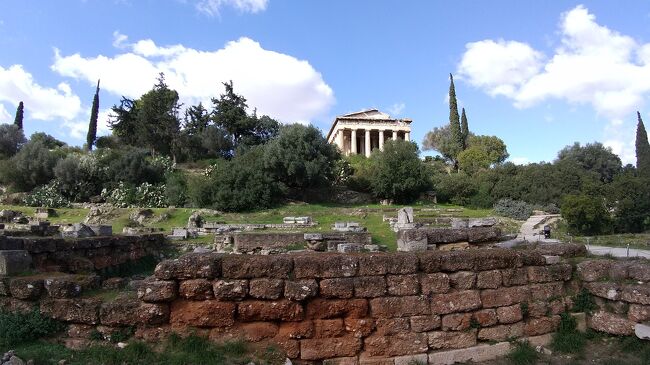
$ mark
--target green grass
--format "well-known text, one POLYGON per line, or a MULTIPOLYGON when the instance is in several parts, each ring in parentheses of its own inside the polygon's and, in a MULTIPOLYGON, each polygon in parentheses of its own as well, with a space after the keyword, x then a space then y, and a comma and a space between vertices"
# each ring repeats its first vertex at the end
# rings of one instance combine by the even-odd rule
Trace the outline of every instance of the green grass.
POLYGON ((525 342, 515 342, 513 348, 507 357, 511 364, 516 365, 534 365, 539 358, 539 354, 528 342, 524 341, 525 342))
MULTIPOLYGON (((351 221, 358 222, 368 229, 372 235, 373 243, 385 245, 391 250, 396 250, 396 234, 390 230, 389 224, 382 219, 384 215, 396 217, 398 209, 403 205, 382 206, 378 204, 362 205, 347 205, 313 204, 300 203, 298 204, 288 204, 275 208, 259 211, 240 213, 224 213, 217 216, 210 216, 204 217, 206 221, 222 221, 228 223, 282 223, 282 219, 287 216, 310 216, 319 225, 306 229, 295 229, 299 232, 324 232, 331 231, 331 226, 337 221, 351 221)), ((470 209, 459 206, 442 204, 417 203, 410 206, 414 207, 416 216, 429 218, 454 216, 455 217, 479 218, 493 215, 493 211, 489 209, 470 209)), ((197 209, 190 208, 152 208, 152 212, 157 216, 167 213, 169 218, 161 221, 147 224, 152 227, 161 228, 166 232, 170 232, 172 228, 185 226, 191 213, 197 209)), ((57 208, 58 216, 49 219, 54 224, 74 223, 82 221, 88 213, 87 209, 57 208)), ((117 217, 111 222, 114 233, 121 233, 123 228, 129 224, 129 216, 136 208, 116 209, 117 217)), ((28 215, 34 215, 35 208, 19 206, 6 206, 0 205, 0 209, 9 209, 21 211, 28 215)), ((504 232, 517 231, 519 227, 518 223, 505 220, 504 232)), ((189 241, 194 243, 203 244, 212 243, 212 236, 204 236, 189 241)))
POLYGON ((553 335, 550 348, 555 351, 570 354, 582 354, 587 343, 587 338, 585 334, 577 331, 577 320, 567 313, 562 313, 561 318, 560 325, 556 333, 553 335))
POLYGON ((110 345, 100 344, 95 344, 82 350, 70 350, 61 345, 44 341, 39 341, 25 344, 16 348, 17 355, 23 359, 33 359, 36 365, 56 365, 60 360, 65 359, 69 365, 137 365, 141 364, 156 365, 192 365, 215 364, 233 365, 246 364, 255 359, 255 364, 277 365, 284 364, 285 356, 279 351, 273 347, 267 347, 257 352, 244 342, 236 341, 215 344, 204 338, 193 336, 182 338, 176 335, 171 335, 167 340, 156 346, 137 341, 129 342, 126 348, 120 349, 110 345))
POLYGON ((552 238, 556 238, 563 242, 567 242, 613 247, 627 247, 639 249, 650 249, 650 233, 637 233, 615 234, 592 236, 579 236, 568 234, 567 226, 564 221, 560 221, 554 225, 552 232, 552 238))

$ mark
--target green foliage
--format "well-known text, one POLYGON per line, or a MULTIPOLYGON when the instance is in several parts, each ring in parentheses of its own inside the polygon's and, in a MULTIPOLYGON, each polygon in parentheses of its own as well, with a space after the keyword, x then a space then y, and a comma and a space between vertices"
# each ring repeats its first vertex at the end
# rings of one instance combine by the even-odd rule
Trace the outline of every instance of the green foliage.
POLYGON ((98 79, 97 85, 96 92, 95 92, 91 109, 91 112, 87 134, 87 140, 86 145, 88 151, 91 151, 94 144, 96 140, 97 128, 97 124, 99 108, 99 89, 100 91, 99 85, 100 81, 98 79))
POLYGON ((106 170, 103 166, 101 166, 96 154, 71 154, 66 157, 58 161, 54 169, 54 175, 60 184, 61 190, 64 196, 73 201, 80 202, 88 201, 90 197, 98 195, 101 193, 103 183, 107 181, 106 170))
POLYGON ((209 176, 196 176, 192 175, 188 176, 187 185, 187 193, 189 201, 191 206, 196 207, 208 207, 212 205, 212 194, 213 188, 209 176))
POLYGON ((586 288, 582 288, 580 292, 573 298, 573 312, 580 312, 589 313, 598 308, 590 292, 586 288))
POLYGON ((177 170, 178 171, 173 171, 166 174, 165 191, 166 199, 170 206, 181 207, 185 206, 188 200, 188 184, 186 176, 182 172, 177 170))
POLYGON ((616 175, 620 173, 622 169, 622 164, 620 158, 610 150, 612 149, 605 146, 598 142, 588 143, 583 147, 577 141, 574 145, 563 148, 558 154, 557 163, 566 163, 575 166, 583 171, 596 173, 602 183, 608 183, 612 181, 616 175))
POLYGON ((358 154, 356 155, 351 155, 344 158, 344 160, 348 162, 351 170, 350 175, 346 182, 346 186, 352 190, 362 192, 371 192, 371 163, 369 158, 367 158, 363 155, 358 154))
POLYGON ((0 310, 0 348, 10 348, 22 343, 29 342, 41 338, 50 336, 63 330, 65 326, 61 323, 42 316, 36 308, 35 310, 27 314, 8 312, 0 310))
MULTIPOLYGON (((162 160, 157 161, 151 158, 148 151, 131 147, 115 150, 110 150, 101 157, 102 163, 107 166, 107 175, 112 182, 124 182, 133 185, 139 185, 146 182, 152 184, 158 184, 163 182, 165 174, 169 169, 169 166, 162 160)), ((164 161, 170 161, 166 158, 164 161)))
POLYGON ((495 136, 479 135, 475 135, 471 134, 468 136, 467 149, 477 149, 483 151, 486 156, 486 161, 488 166, 491 166, 503 163, 509 156, 505 143, 499 138, 495 136))
POLYGON ((599 197, 590 196, 583 194, 581 195, 566 195, 561 206, 561 213, 567 224, 569 232, 576 234, 593 235, 609 232, 609 225, 611 221, 609 214, 605 206, 603 198, 599 197))
POLYGON ((167 206, 166 191, 165 185, 153 185, 145 182, 135 187, 131 185, 119 182, 115 188, 111 189, 103 189, 101 193, 102 197, 108 202, 118 207, 124 208, 133 206, 154 208, 167 206))
POLYGON ((529 342, 524 341, 522 342, 515 342, 513 347, 511 351, 507 356, 511 364, 518 365, 532 365, 536 364, 539 357, 539 353, 531 346, 529 342))
POLYGON ((472 175, 482 169, 486 169, 490 167, 491 163, 488 155, 486 151, 478 146, 473 146, 459 153, 457 158, 458 162, 459 169, 467 174, 472 175))
POLYGON ((51 180, 54 176, 53 170, 59 158, 59 155, 45 147, 42 142, 36 141, 30 141, 23 146, 18 153, 9 160, 3 162, 0 166, 0 182, 11 185, 13 189, 20 191, 27 191, 31 190, 37 186, 45 184, 51 180))
POLYGON ((63 195, 61 191, 61 183, 57 180, 52 180, 50 183, 37 187, 24 198, 23 202, 26 206, 39 207, 56 208, 69 207, 70 203, 63 195))
POLYGON ((650 228, 650 179, 635 176, 631 173, 627 172, 617 176, 614 180, 607 188, 607 197, 608 205, 613 213, 613 221, 615 231, 637 233, 644 232, 650 228))
POLYGON ((463 150, 467 148, 469 145, 469 140, 470 134, 468 126, 468 122, 465 110, 465 108, 462 108, 461 119, 461 132, 462 144, 463 150))
POLYGON ((461 128, 459 116, 458 111, 457 100, 455 91, 455 87, 452 74, 450 74, 449 101, 450 114, 449 115, 449 129, 451 137, 452 151, 452 156, 456 158, 458 154, 463 150, 463 134, 461 128))
POLYGON ((61 141, 50 135, 42 132, 38 132, 30 135, 30 142, 37 142, 41 143, 48 149, 52 150, 66 146, 65 142, 61 141))
POLYGON ((477 188, 474 182, 468 175, 463 172, 450 174, 444 174, 436 176, 434 180, 434 184, 438 201, 442 203, 450 203, 458 205, 468 205, 471 197, 475 194, 477 188))
POLYGON ((587 340, 584 334, 577 331, 576 328, 577 327, 576 320, 569 313, 562 313, 559 327, 556 333, 553 334, 552 340, 550 346, 554 351, 573 354, 580 353, 584 350, 587 340))
POLYGON ((494 206, 494 212, 499 215, 519 220, 525 220, 529 218, 533 213, 533 209, 531 205, 525 202, 511 199, 509 198, 505 198, 499 200, 494 206))
POLYGON ((20 101, 16 111, 15 117, 14 124, 18 129, 22 130, 23 128, 24 109, 24 105, 23 101, 20 101))
POLYGON ((416 200, 420 195, 431 187, 431 182, 427 174, 424 164, 419 158, 419 151, 416 144, 408 141, 400 140, 392 140, 385 143, 383 151, 375 150, 370 158, 370 181, 373 194, 377 197, 383 199, 391 199, 397 203, 410 203, 416 200))
POLYGON ((18 152, 21 147, 26 141, 25 137, 22 130, 19 126, 10 124, 0 124, 0 159, 4 158, 8 158, 14 156, 18 152))
POLYGON ((319 130, 312 126, 306 126, 298 124, 281 127, 279 135, 268 143, 264 149, 264 168, 272 174, 276 180, 282 183, 287 187, 301 189, 327 186, 334 180, 336 172, 335 170, 336 162, 340 157, 335 145, 328 143, 319 130))
POLYGON ((97 138, 96 139, 95 144, 96 148, 103 149, 115 148, 119 148, 121 145, 118 137, 114 135, 111 135, 107 136, 101 136, 97 138))
POLYGON ((650 178, 650 145, 645 127, 639 112, 637 112, 638 120, 636 135, 636 140, 635 144, 636 150, 637 165, 636 165, 640 176, 650 178))
POLYGON ((131 185, 126 184, 122 182, 119 182, 116 187, 112 189, 104 188, 101 193, 101 196, 109 203, 117 207, 125 208, 134 205, 136 200, 135 197, 135 188, 131 185))

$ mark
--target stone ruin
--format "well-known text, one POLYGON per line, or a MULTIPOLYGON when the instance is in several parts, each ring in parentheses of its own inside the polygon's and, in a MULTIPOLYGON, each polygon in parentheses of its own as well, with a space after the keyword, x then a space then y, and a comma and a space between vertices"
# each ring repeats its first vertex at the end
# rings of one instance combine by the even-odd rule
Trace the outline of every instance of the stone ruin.
POLYGON ((307 251, 330 252, 358 252, 367 251, 374 252, 386 249, 372 244, 371 234, 367 232, 334 232, 312 233, 239 233, 220 235, 215 235, 215 251, 226 253, 269 254, 294 253, 307 251))

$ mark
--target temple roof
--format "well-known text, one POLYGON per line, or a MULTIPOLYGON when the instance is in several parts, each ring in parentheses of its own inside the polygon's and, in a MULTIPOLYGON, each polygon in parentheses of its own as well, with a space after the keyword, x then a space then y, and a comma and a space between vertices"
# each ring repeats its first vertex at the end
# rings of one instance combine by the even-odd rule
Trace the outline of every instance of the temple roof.
POLYGON ((355 112, 338 116, 335 119, 331 126, 326 138, 329 140, 329 138, 339 120, 359 120, 368 121, 387 122, 392 121, 405 123, 410 124, 412 120, 408 119, 398 119, 392 118, 389 114, 382 112, 377 109, 367 109, 355 112))

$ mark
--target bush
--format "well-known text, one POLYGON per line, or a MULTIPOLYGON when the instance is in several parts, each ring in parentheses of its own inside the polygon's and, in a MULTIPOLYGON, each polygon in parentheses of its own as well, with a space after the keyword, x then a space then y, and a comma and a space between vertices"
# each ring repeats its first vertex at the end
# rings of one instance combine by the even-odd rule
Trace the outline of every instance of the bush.
POLYGON ((135 194, 135 189, 130 185, 126 184, 120 181, 115 188, 111 189, 104 188, 101 193, 101 196, 109 203, 117 207, 125 208, 131 206, 136 203, 135 194))
POLYGON ((152 159, 149 152, 145 150, 130 147, 119 150, 107 150, 107 153, 102 155, 102 163, 107 166, 107 176, 110 177, 113 183, 122 182, 137 186, 143 183, 158 184, 164 182, 164 177, 169 168, 167 160, 159 159, 152 159))
POLYGON ((348 162, 350 171, 348 172, 349 176, 346 180, 346 185, 349 189, 360 192, 372 192, 371 183, 371 163, 369 159, 362 155, 351 155, 342 159, 348 162))
POLYGON ((378 198, 383 199, 391 199, 397 203, 410 203, 416 200, 420 195, 431 187, 431 182, 425 168, 424 163, 420 160, 418 146, 414 143, 402 140, 391 141, 384 144, 383 151, 375 150, 370 158, 370 181, 373 194, 378 198))
POLYGON ((166 177, 165 190, 165 194, 167 201, 171 206, 182 207, 187 203, 188 199, 188 183, 186 178, 184 174, 180 171, 175 171, 167 173, 166 177))
POLYGON ((18 153, 9 160, 5 162, 0 170, 0 179, 2 183, 11 185, 14 190, 23 191, 27 191, 31 190, 37 186, 47 184, 54 176, 53 170, 59 158, 56 153, 51 151, 40 142, 34 142, 30 141, 23 146, 18 153))
POLYGON ((165 192, 166 192, 165 184, 156 186, 155 186, 146 182, 135 188, 135 204, 140 207, 164 207, 168 206, 165 192))
POLYGON ((187 193, 189 202, 192 207, 208 207, 212 206, 212 192, 213 188, 209 176, 189 176, 187 182, 187 193))
POLYGON ((564 199, 561 208, 561 214, 567 223, 569 232, 576 234, 593 235, 609 232, 611 221, 609 214, 605 206, 603 198, 584 195, 567 195, 564 199))
POLYGON ((23 314, 7 312, 0 310, 0 348, 10 348, 22 343, 30 342, 39 338, 50 336, 63 330, 65 326, 59 322, 53 320, 42 316, 37 309, 28 314, 23 314))
POLYGON ((525 202, 511 199, 509 198, 505 198, 499 200, 494 206, 494 210, 496 214, 507 217, 519 220, 526 220, 531 216, 533 211, 533 207, 529 204, 525 202))
POLYGON ((54 175, 61 185, 61 189, 64 195, 72 201, 83 202, 88 201, 90 197, 95 196, 100 194, 102 190, 102 185, 107 179, 105 169, 101 167, 95 154, 71 154, 58 162, 54 169, 54 175))
POLYGON ((24 198, 23 203, 28 206, 37 207, 57 208, 68 207, 70 206, 70 202, 61 194, 61 184, 56 179, 47 184, 36 188, 24 198))
POLYGON ((13 124, 0 124, 0 158, 8 158, 16 154, 20 148, 26 141, 23 131, 13 124))
POLYGON ((312 126, 306 126, 298 124, 281 127, 279 135, 266 144, 264 151, 264 166, 274 178, 289 188, 308 188, 329 186, 334 181, 336 162, 340 157, 335 145, 328 143, 319 130, 312 126))
POLYGON ((476 193, 477 189, 472 179, 467 174, 460 172, 461 173, 447 174, 442 174, 434 176, 434 182, 437 199, 441 203, 450 203, 458 205, 468 205, 471 198, 476 193))
POLYGON ((555 351, 566 353, 578 353, 582 352, 586 344, 586 340, 585 335, 577 331, 577 324, 575 319, 569 313, 562 313, 561 318, 560 325, 556 333, 552 336, 551 347, 555 351))
POLYGON ((39 142, 43 144, 47 148, 51 150, 57 149, 57 148, 66 146, 65 142, 61 141, 50 135, 42 132, 38 132, 30 135, 30 142, 39 142))
POLYGON ((527 342, 516 342, 513 348, 509 354, 508 353, 508 358, 512 364, 519 365, 532 365, 536 364, 539 357, 539 353, 527 342))

